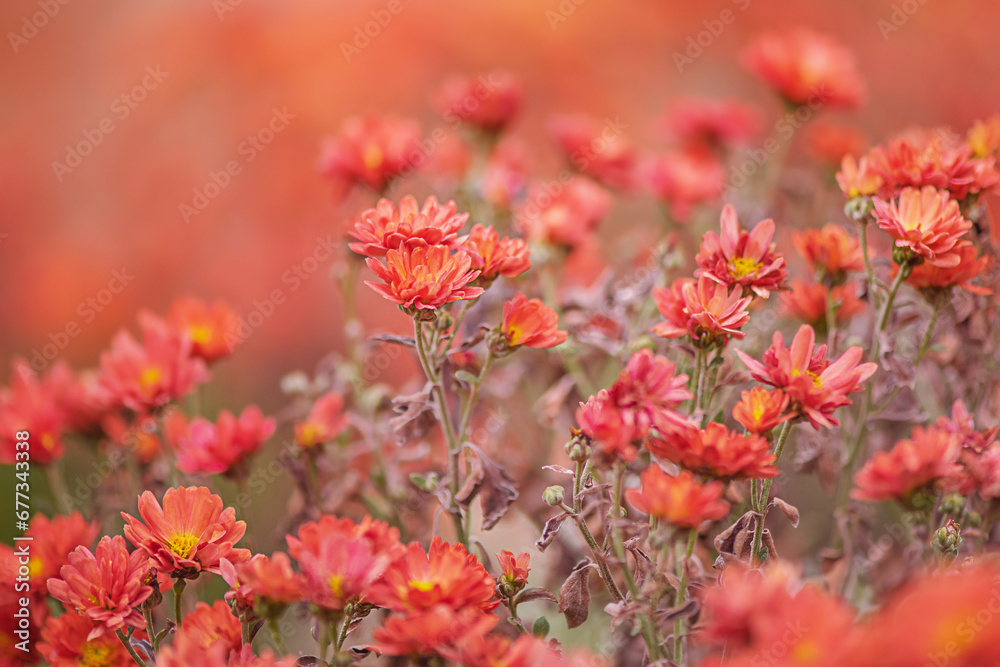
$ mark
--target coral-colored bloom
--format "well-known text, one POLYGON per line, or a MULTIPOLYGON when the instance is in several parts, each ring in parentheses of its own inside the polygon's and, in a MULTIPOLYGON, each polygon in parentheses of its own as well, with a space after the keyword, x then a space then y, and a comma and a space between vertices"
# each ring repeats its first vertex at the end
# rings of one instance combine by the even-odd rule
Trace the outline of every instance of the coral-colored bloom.
POLYGON ((843 156, 840 170, 836 175, 836 180, 841 190, 848 199, 873 195, 881 191, 884 185, 884 179, 873 167, 868 157, 857 159, 852 155, 843 156))
POLYGON ((792 231, 792 241, 800 255, 818 272, 824 277, 828 276, 835 282, 841 282, 844 273, 864 270, 864 258, 861 251, 859 240, 851 236, 840 225, 828 224, 819 229, 810 229, 802 231, 792 231))
POLYGON ((742 64, 774 89, 790 103, 798 105, 816 102, 828 107, 854 108, 860 104, 864 96, 864 90, 853 53, 827 36, 805 29, 797 29, 788 32, 764 34, 757 37, 742 55, 742 64))
POLYGON ((770 290, 782 290, 787 274, 784 258, 776 252, 772 240, 775 228, 773 220, 767 219, 757 223, 750 232, 740 229, 735 208, 728 204, 721 213, 721 236, 710 230, 703 237, 699 253, 695 258, 700 268, 695 272, 695 276, 705 276, 723 285, 743 287, 744 294, 753 293, 764 298, 768 298, 770 290))
POLYGON ((637 153, 635 146, 623 135, 623 126, 611 118, 603 122, 584 116, 565 116, 553 119, 549 125, 549 130, 569 163, 575 168, 612 188, 628 191, 633 187, 637 153))
POLYGON ((113 338, 111 349, 101 354, 99 378, 102 386, 110 393, 115 403, 139 412, 153 411, 189 393, 199 383, 205 382, 210 379, 203 360, 192 356, 192 340, 150 313, 144 312, 138 317, 142 334, 142 344, 138 343, 128 331, 121 331, 113 338))
POLYGON ((236 332, 239 327, 239 315, 223 301, 217 301, 211 305, 194 297, 183 297, 175 300, 168 311, 166 317, 167 324, 185 333, 192 343, 191 354, 200 358, 209 363, 231 354, 236 344, 240 339, 236 332))
POLYGON ((270 558, 261 554, 256 555, 251 559, 240 564, 235 568, 239 585, 239 592, 247 601, 252 603, 257 600, 263 600, 269 603, 282 605, 297 602, 305 598, 308 590, 305 579, 302 575, 293 571, 288 555, 282 552, 275 552, 270 558))
POLYGON ((477 608, 487 612, 493 609, 500 603, 494 599, 495 582, 475 556, 459 543, 450 544, 443 541, 440 536, 435 536, 426 552, 416 541, 409 544, 404 555, 392 564, 379 582, 372 587, 372 602, 396 611, 429 610, 438 605, 445 605, 456 611, 466 608, 477 608))
POLYGON ((218 474, 237 471, 249 457, 258 452, 263 444, 275 432, 275 419, 265 418, 257 406, 246 407, 238 418, 226 410, 220 412, 214 424, 203 418, 196 418, 190 423, 186 437, 181 437, 178 444, 178 468, 189 474, 218 474))
POLYGON ((386 190, 391 180, 414 166, 413 159, 414 154, 422 155, 419 148, 421 137, 419 125, 413 120, 392 116, 370 116, 362 118, 351 118, 345 121, 337 135, 326 142, 322 159, 322 171, 333 181, 337 198, 343 197, 354 184, 361 183, 378 192, 386 190))
POLYGON ((111 632, 103 631, 103 626, 96 626, 102 629, 102 633, 97 637, 89 638, 89 634, 95 627, 94 622, 88 618, 74 613, 65 613, 57 617, 49 617, 41 631, 42 642, 38 646, 38 651, 51 667, 131 667, 136 664, 117 637, 111 632))
POLYGON ((384 257, 388 251, 406 247, 440 245, 450 246, 454 244, 460 231, 468 219, 469 213, 458 214, 455 202, 450 201, 442 206, 434 196, 428 197, 421 208, 413 196, 407 195, 400 200, 398 208, 389 199, 380 199, 375 207, 364 211, 349 235, 357 241, 349 244, 350 250, 368 257, 384 257))
POLYGON ((742 391, 740 400, 734 405, 732 413, 735 420, 751 433, 758 434, 766 433, 782 423, 792 418, 794 414, 788 411, 790 399, 779 389, 769 390, 760 385, 749 390, 742 391))
POLYGON ((446 80, 436 99, 436 103, 446 122, 450 124, 457 122, 466 122, 488 132, 497 132, 507 125, 520 109, 524 96, 522 84, 514 75, 503 71, 495 71, 476 77, 453 76, 446 80))
POLYGON ((405 616, 390 616, 374 633, 374 649, 384 655, 418 658, 441 655, 454 648, 457 643, 471 641, 475 638, 486 636, 500 618, 469 607, 457 609, 449 605, 440 604, 430 608, 409 613, 405 616))
POLYGON ((1000 426, 996 425, 988 429, 980 430, 976 429, 973 417, 969 412, 963 401, 957 399, 953 404, 951 417, 940 416, 934 425, 939 429, 954 433, 959 437, 963 447, 977 452, 981 452, 992 446, 996 440, 1000 426))
POLYGON ((501 579, 510 584, 526 584, 529 572, 530 553, 521 553, 516 556, 510 550, 503 550, 499 553, 495 554, 500 564, 502 573, 501 579))
POLYGON ((889 452, 877 452, 855 476, 855 486, 850 496, 857 500, 876 502, 895 499, 906 500, 916 491, 926 486, 957 474, 956 462, 962 445, 956 434, 934 427, 923 429, 917 425, 912 432, 911 438, 899 441, 889 452))
POLYGON ((204 602, 199 602, 194 610, 185 615, 178 632, 178 639, 174 640, 191 642, 205 649, 220 641, 225 644, 230 651, 238 651, 242 648, 241 624, 227 604, 221 600, 217 600, 211 605, 204 602))
POLYGON ((472 259, 468 253, 458 252, 453 255, 447 246, 433 246, 404 247, 387 251, 385 265, 375 258, 365 260, 369 267, 386 285, 365 280, 366 284, 389 300, 406 308, 416 310, 434 310, 454 301, 472 299, 481 295, 484 289, 470 285, 479 275, 479 271, 471 269, 472 259))
POLYGON ((704 429, 692 428, 669 435, 650 439, 646 444, 650 452, 659 457, 673 462, 694 472, 723 479, 768 478, 778 476, 778 469, 774 466, 775 456, 771 453, 769 442, 763 437, 752 434, 746 435, 732 432, 720 422, 709 422, 704 429))
POLYGON ((669 475, 654 463, 641 474, 641 489, 627 489, 626 498, 639 510, 655 518, 683 528, 696 528, 705 521, 714 521, 724 518, 729 513, 729 503, 722 499, 723 487, 721 482, 715 481, 704 484, 697 481, 692 473, 683 470, 676 476, 669 475))
POLYGON ((874 212, 878 225, 893 237, 896 247, 907 248, 930 263, 944 268, 955 267, 962 261, 955 248, 961 238, 971 227, 971 222, 961 216, 957 201, 950 199, 947 192, 928 186, 922 189, 908 188, 903 189, 897 200, 886 201, 877 197, 873 199, 874 212))
POLYGON ((835 170, 841 165, 844 158, 848 156, 858 156, 864 152, 868 144, 863 134, 856 128, 848 125, 836 124, 820 119, 809 128, 806 140, 807 151, 811 157, 822 164, 835 170))
POLYGON ((304 448, 310 448, 318 444, 333 442, 344 430, 348 424, 348 418, 343 411, 344 404, 341 396, 334 392, 328 392, 316 399, 305 421, 295 424, 295 436, 297 444, 304 448))
POLYGON ((63 365, 58 365, 40 378, 36 377, 27 360, 14 358, 13 371, 9 387, 0 390, 0 463, 12 465, 17 461, 16 453, 24 449, 17 446, 16 432, 29 431, 31 462, 44 465, 61 459, 66 454, 62 436, 68 425, 68 416, 60 399, 64 386, 60 372, 69 370, 63 365))
POLYGON ((48 592, 67 607, 96 623, 87 636, 88 641, 94 639, 106 631, 114 632, 125 627, 144 628, 146 623, 137 607, 151 595, 153 589, 142 582, 149 570, 149 560, 142 551, 128 552, 125 540, 120 536, 102 538, 93 553, 85 546, 77 547, 67 558, 67 563, 60 568, 59 577, 47 581, 48 592))
POLYGON ((710 152, 704 149, 689 149, 656 155, 645 162, 641 171, 641 175, 647 188, 656 198, 669 206, 670 217, 674 220, 683 223, 688 222, 695 207, 701 205, 709 205, 718 201, 726 184, 726 172, 719 160, 710 152))
POLYGON ((826 345, 815 347, 815 331, 810 325, 801 325, 793 340, 790 348, 786 348, 781 332, 774 332, 771 345, 759 362, 740 350, 735 352, 757 381, 783 390, 790 399, 792 407, 798 415, 807 418, 817 431, 821 425, 830 428, 840 423, 832 416, 836 408, 850 404, 849 394, 861 390, 860 383, 868 379, 877 369, 877 364, 870 362, 858 364, 864 354, 862 348, 855 346, 850 348, 835 362, 826 361, 826 345))
POLYGON ((742 339, 746 335, 739 329, 750 320, 748 309, 752 296, 743 296, 739 289, 730 290, 727 286, 711 280, 705 275, 696 282, 688 278, 678 278, 670 288, 659 288, 654 290, 653 296, 659 312, 666 319, 652 328, 655 334, 668 338, 674 338, 689 335, 698 347, 710 347, 720 344, 724 345, 731 338, 742 339))
POLYGON ((838 324, 848 322, 856 315, 864 310, 866 305, 857 295, 857 285, 850 283, 831 288, 821 283, 810 283, 793 278, 790 284, 790 289, 780 295, 782 303, 788 315, 824 332, 826 327, 826 314, 828 297, 832 299, 834 310, 834 321, 838 324))
POLYGON ((686 386, 689 378, 686 374, 675 375, 676 367, 671 361, 644 348, 633 354, 613 385, 591 397, 586 404, 581 403, 576 413, 576 420, 581 429, 608 454, 632 460, 637 452, 633 446, 646 439, 652 428, 664 434, 690 428, 690 422, 675 410, 683 402, 694 398, 686 386))
POLYGON ((607 214, 611 206, 611 197, 607 190, 588 179, 578 177, 572 179, 558 190, 548 184, 531 188, 525 204, 517 211, 516 224, 527 238, 533 241, 574 248, 583 244, 600 222, 607 214))
MULTIPOLYGON (((67 561, 67 556, 80 546, 90 548, 99 533, 99 522, 87 522, 78 511, 66 516, 55 515, 52 520, 41 514, 37 514, 31 519, 28 530, 23 535, 32 538, 31 555, 28 565, 31 586, 33 590, 44 590, 44 584, 49 578, 57 576, 61 568, 67 561)), ((5 550, 10 549, 5 545, 0 549, 5 550)))
POLYGON ((537 348, 550 348, 561 344, 567 340, 568 332, 558 330, 558 314, 539 299, 528 299, 520 292, 504 304, 500 332, 505 338, 507 346, 512 348, 522 346, 537 348))
POLYGON ((760 115, 755 108, 737 99, 686 98, 675 102, 663 120, 663 125, 670 137, 687 146, 728 147, 745 144, 759 132, 761 125, 760 115))
MULTIPOLYGON (((914 267, 911 274, 905 281, 915 289, 929 290, 939 290, 957 286, 973 294, 986 295, 993 293, 989 288, 971 283, 993 262, 993 256, 986 254, 979 256, 976 248, 970 241, 960 240, 954 247, 950 254, 958 256, 959 260, 955 266, 949 267, 938 266, 930 262, 925 262, 914 267)), ((898 265, 893 264, 890 277, 894 279, 899 269, 898 265)))
POLYGON ((978 119, 968 131, 966 142, 975 158, 1000 157, 1000 115, 995 115, 984 121, 978 119))
POLYGON ((459 248, 469 253, 472 260, 472 267, 480 271, 479 283, 490 283, 499 276, 511 278, 519 275, 530 268, 530 249, 523 239, 505 237, 501 239, 494 228, 475 224, 469 235, 459 240, 459 248))
POLYGON ((162 507, 150 491, 146 491, 139 497, 138 508, 142 521, 122 511, 125 520, 124 535, 136 546, 145 552, 160 572, 170 574, 176 578, 195 578, 202 570, 219 574, 220 559, 225 558, 234 564, 249 559, 250 551, 233 547, 246 533, 246 522, 236 520, 234 508, 224 508, 222 499, 205 487, 176 487, 168 489, 164 495, 162 507))

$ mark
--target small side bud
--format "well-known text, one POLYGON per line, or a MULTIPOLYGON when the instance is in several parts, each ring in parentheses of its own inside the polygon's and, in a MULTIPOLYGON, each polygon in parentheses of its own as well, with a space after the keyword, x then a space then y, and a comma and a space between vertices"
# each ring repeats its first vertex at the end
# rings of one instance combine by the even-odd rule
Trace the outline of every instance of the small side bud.
POLYGON ((565 491, 562 486, 554 485, 546 488, 543 492, 542 496, 545 503, 551 506, 559 506, 564 500, 565 491))

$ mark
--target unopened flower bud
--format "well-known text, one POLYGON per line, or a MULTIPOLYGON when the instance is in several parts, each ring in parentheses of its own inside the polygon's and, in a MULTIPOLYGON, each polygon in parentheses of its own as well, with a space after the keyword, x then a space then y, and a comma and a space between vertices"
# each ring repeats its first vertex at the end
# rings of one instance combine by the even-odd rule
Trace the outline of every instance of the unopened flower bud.
POLYGON ((958 516, 961 514, 964 507, 965 501, 964 497, 958 494, 950 494, 943 497, 940 506, 942 512, 949 515, 958 516))
POLYGON ((949 520, 946 525, 936 531, 931 543, 932 547, 943 554, 952 556, 956 555, 961 541, 961 526, 953 520, 949 520))
POLYGON ((849 199, 844 210, 846 215, 864 224, 867 222, 867 218, 872 208, 872 201, 870 196, 859 196, 849 199))
POLYGON ((438 330, 444 332, 449 330, 454 325, 454 318, 449 313, 441 312, 438 316, 435 326, 438 330))
POLYGON ((158 576, 158 570, 155 568, 150 568, 143 580, 143 584, 152 587, 152 593, 140 606, 140 610, 144 612, 154 610, 162 601, 163 597, 159 587, 158 576))
POLYGON ((554 485, 546 488, 543 492, 542 496, 545 503, 551 506, 559 506, 564 500, 565 491, 562 486, 554 485))

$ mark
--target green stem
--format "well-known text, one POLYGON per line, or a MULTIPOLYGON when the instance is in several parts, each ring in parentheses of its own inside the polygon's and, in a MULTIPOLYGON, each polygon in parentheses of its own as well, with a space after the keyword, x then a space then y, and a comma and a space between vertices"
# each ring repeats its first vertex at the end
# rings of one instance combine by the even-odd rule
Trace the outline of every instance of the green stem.
POLYGON ((868 253, 867 234, 868 222, 864 220, 860 222, 860 248, 862 252, 864 260, 866 279, 868 290, 871 295, 876 306, 878 295, 875 289, 874 273, 870 261, 868 253))
POLYGON ((696 357, 693 377, 691 379, 691 385, 694 389, 694 397, 692 401, 689 414, 693 414, 699 407, 701 396, 701 379, 704 371, 705 357, 705 351, 699 347, 696 352, 696 357))
MULTIPOLYGON (((755 567, 759 566, 763 532, 766 515, 766 509, 773 478, 769 478, 759 482, 760 490, 760 495, 755 499, 751 496, 751 503, 760 517, 756 522, 753 536, 751 552, 751 566, 755 567)), ((790 421, 785 421, 782 426, 776 441, 774 453, 776 464, 780 457, 790 434, 792 425, 790 421)))
POLYGON ((185 579, 177 579, 173 587, 174 599, 175 623, 178 629, 181 627, 182 619, 182 595, 187 584, 185 579))
MULTIPOLYGON (((691 528, 683 560, 678 564, 679 578, 680 579, 674 604, 675 608, 680 606, 683 602, 686 594, 687 584, 687 562, 692 556, 697 537, 697 530, 691 528)), ((681 637, 685 630, 686 620, 684 617, 679 617, 675 620, 674 629, 674 662, 678 665, 683 664, 683 645, 681 637)))
POLYGON ((344 620, 340 631, 335 641, 334 647, 335 655, 339 655, 347 636, 352 619, 351 616, 346 616, 344 620))
POLYGON ((319 634, 318 638, 319 644, 319 657, 322 662, 325 663, 328 649, 331 637, 330 623, 322 619, 319 623, 319 634))
POLYGON ((121 642, 136 664, 142 667, 146 667, 146 663, 141 659, 130 643, 129 639, 120 628, 115 632, 121 642))
POLYGON ((287 655, 287 650, 285 646, 283 638, 278 621, 278 616, 271 616, 268 620, 268 626, 273 639, 281 655, 287 655))
POLYGON ((158 651, 161 638, 156 633, 153 621, 151 609, 144 609, 143 614, 146 624, 146 631, 154 651, 158 651))
POLYGON ((624 598, 607 564, 601 549, 589 528, 584 518, 577 513, 574 518, 591 551, 598 568, 600 576, 606 587, 616 602, 621 602, 624 598))
POLYGON ((251 643, 251 625, 245 614, 243 614, 240 619, 241 629, 241 645, 244 646, 251 643))

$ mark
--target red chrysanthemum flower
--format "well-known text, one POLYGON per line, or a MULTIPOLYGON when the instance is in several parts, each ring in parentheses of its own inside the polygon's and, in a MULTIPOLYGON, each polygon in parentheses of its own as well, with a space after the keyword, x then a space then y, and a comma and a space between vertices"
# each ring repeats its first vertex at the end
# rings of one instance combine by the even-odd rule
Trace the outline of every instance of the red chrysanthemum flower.
POLYGON ((662 123, 669 137, 687 146, 725 148, 745 144, 759 132, 761 125, 760 114, 755 108, 738 99, 685 98, 675 102, 663 119, 662 123))
POLYGON ((528 577, 530 558, 530 553, 521 553, 515 556, 510 550, 503 550, 499 553, 495 554, 501 567, 501 580, 512 585, 526 585, 528 577))
POLYGON ((505 338, 506 345, 511 348, 522 346, 536 348, 550 348, 564 343, 568 337, 568 333, 558 329, 558 313, 538 299, 528 299, 520 292, 504 304, 500 332, 505 338))
POLYGON ((516 213, 516 226, 531 241, 573 248, 580 246, 585 242, 610 209, 612 200, 607 190, 589 179, 577 177, 564 184, 546 184, 533 187, 524 203, 516 213))
MULTIPOLYGON (((954 247, 950 254, 958 256, 959 260, 955 266, 947 267, 938 266, 930 262, 925 262, 914 267, 906 282, 917 290, 940 290, 957 286, 973 294, 984 295, 992 294, 992 289, 971 283, 993 262, 993 256, 985 254, 980 257, 976 248, 970 241, 960 240, 954 247)), ((894 279, 899 270, 899 266, 894 264, 889 275, 894 279)))
MULTIPOLYGON (((91 548, 99 532, 99 522, 87 522, 78 511, 66 516, 57 515, 50 519, 40 513, 33 516, 24 535, 32 538, 31 557, 28 562, 29 581, 33 591, 44 591, 45 581, 58 575, 61 568, 67 561, 67 556, 80 546, 91 548)), ((14 563, 13 553, 10 547, 3 544, 0 548, 0 553, 5 557, 9 555, 14 563)))
POLYGON ((859 240, 851 236, 840 225, 828 224, 821 228, 792 232, 792 241, 799 253, 821 277, 828 277, 834 282, 842 282, 843 273, 864 271, 864 261, 859 240))
POLYGON ((384 257, 388 251, 407 247, 440 245, 451 246, 455 243, 459 232, 469 218, 469 213, 458 214, 455 202, 450 201, 442 206, 434 196, 428 197, 421 208, 413 196, 407 195, 400 200, 398 210, 393 202, 387 199, 380 199, 375 207, 364 211, 349 234, 356 242, 349 243, 350 250, 368 257, 384 257))
POLYGON ((790 399, 779 389, 769 390, 760 386, 747 390, 742 391, 740 400, 734 405, 732 412, 733 418, 752 434, 764 434, 793 417, 794 413, 788 410, 790 399))
POLYGON ((204 602, 199 602, 194 610, 185 614, 182 624, 178 630, 176 641, 183 642, 189 642, 206 650, 219 642, 223 643, 230 652, 234 651, 239 652, 242 647, 241 624, 230 608, 224 601, 217 600, 211 605, 204 602))
POLYGON ((216 301, 211 305, 201 300, 191 297, 183 297, 175 300, 168 311, 166 317, 167 324, 183 332, 192 341, 191 354, 210 363, 231 354, 235 346, 241 339, 236 333, 239 326, 239 315, 223 301, 216 301))
POLYGON ((708 150, 690 148, 685 150, 669 152, 652 157, 644 163, 641 172, 644 183, 652 195, 669 206, 670 217, 677 222, 685 223, 690 220, 693 210, 700 205, 710 205, 718 202, 726 183, 726 172, 719 160, 708 150))
POLYGON ((98 625, 102 632, 97 637, 89 638, 91 631, 95 629, 95 623, 88 618, 74 613, 65 613, 57 617, 49 617, 41 631, 42 642, 38 645, 38 651, 51 667, 133 667, 135 663, 118 638, 111 632, 104 631, 103 626, 98 625))
POLYGON ((549 125, 549 130, 566 159, 573 168, 592 177, 610 187, 626 191, 632 188, 634 181, 637 152, 634 146, 623 134, 623 126, 611 118, 603 122, 584 116, 564 116, 553 119, 549 125))
POLYGON ((583 432, 597 443, 599 448, 607 455, 633 460, 637 452, 634 446, 647 438, 652 428, 663 434, 690 428, 690 422, 675 410, 684 401, 694 399, 686 385, 689 378, 686 374, 675 375, 676 366, 665 357, 654 354, 644 347, 632 356, 614 384, 590 398, 587 403, 581 403, 576 413, 576 420, 583 432))
POLYGON ((307 449, 319 444, 332 442, 345 430, 349 422, 347 415, 343 412, 344 404, 343 399, 338 393, 328 392, 317 398, 305 420, 295 424, 295 436, 296 442, 299 446, 307 449))
POLYGON ((458 243, 459 249, 467 252, 472 259, 472 267, 480 271, 479 283, 488 283, 500 276, 511 278, 521 274, 530 268, 530 249, 523 239, 505 237, 501 239, 494 228, 481 225, 475 225, 468 236, 461 238, 458 243))
POLYGON ((143 582, 149 570, 149 561, 145 553, 139 550, 129 553, 124 539, 120 536, 102 538, 94 552, 81 545, 67 556, 67 563, 60 568, 59 576, 47 581, 48 592, 67 607, 88 618, 95 624, 87 636, 88 641, 97 638, 106 631, 115 632, 125 627, 144 628, 146 623, 137 607, 151 595, 153 589, 143 582))
POLYGON ((995 441, 1000 430, 1000 426, 996 425, 990 428, 982 430, 977 430, 972 416, 963 401, 957 399, 953 404, 951 417, 940 416, 934 425, 939 429, 954 433, 959 437, 963 447, 977 452, 981 452, 992 446, 995 441))
POLYGON ((626 498, 639 510, 655 518, 683 528, 696 528, 705 521, 713 521, 721 519, 728 515, 730 504, 721 498, 724 490, 721 482, 715 481, 704 484, 697 481, 692 473, 683 470, 675 476, 669 475, 654 463, 640 475, 641 489, 627 489, 626 498))
POLYGON ((779 471, 774 465, 775 457, 770 450, 770 443, 763 437, 752 434, 746 435, 732 432, 721 423, 711 422, 703 429, 692 428, 661 437, 652 438, 645 444, 650 452, 661 458, 675 463, 696 473, 723 479, 769 478, 777 476, 779 471))
POLYGON ((800 105, 815 101, 829 107, 853 108, 860 104, 864 96, 864 89, 853 53, 827 36, 805 29, 797 29, 783 33, 771 33, 758 36, 742 55, 742 64, 774 89, 791 104, 800 105))
POLYGON ((417 610, 427 611, 438 605, 445 605, 456 611, 468 608, 490 611, 498 605, 500 601, 494 599, 495 582, 480 562, 461 543, 447 544, 440 537, 435 535, 427 552, 415 541, 409 544, 404 555, 395 561, 384 574, 381 580, 372 587, 371 601, 381 606, 402 612, 417 610))
POLYGON ((150 313, 144 312, 138 317, 142 334, 142 344, 138 343, 128 331, 121 331, 113 338, 111 349, 101 354, 99 381, 112 397, 114 402, 138 412, 150 412, 186 395, 199 383, 208 382, 209 376, 203 360, 192 356, 192 343, 189 338, 150 313))
POLYGON ((695 257, 699 267, 695 272, 695 276, 704 276, 726 286, 740 286, 746 295, 753 293, 766 299, 771 291, 783 289, 787 273, 784 258, 776 252, 772 240, 775 228, 773 220, 767 219, 757 223, 750 232, 740 229, 735 208, 728 204, 721 213, 721 236, 710 230, 703 237, 699 254, 695 257))
POLYGON ((448 654, 460 642, 468 642, 479 636, 485 636, 500 621, 498 617, 470 607, 457 609, 445 604, 439 604, 425 610, 413 611, 404 616, 390 616, 374 633, 374 650, 384 655, 401 656, 417 659, 448 654))
POLYGON ((238 472, 250 456, 258 452, 263 444, 274 432, 276 426, 274 418, 265 418, 257 406, 249 406, 237 417, 225 409, 220 412, 214 424, 203 418, 196 418, 189 424, 187 434, 179 439, 177 453, 177 467, 187 474, 217 474, 238 472))
POLYGON ((468 123, 484 131, 494 133, 503 129, 517 113, 522 105, 524 94, 520 81, 511 73, 502 71, 496 71, 476 77, 453 76, 446 80, 436 98, 436 105, 447 123, 468 123))
POLYGON ((419 125, 413 120, 392 116, 370 116, 362 118, 351 118, 345 121, 337 135, 325 143, 322 160, 322 171, 333 181, 336 191, 335 196, 341 198, 355 184, 363 184, 380 193, 386 190, 391 180, 417 165, 421 155, 420 146, 421 134, 419 125))
POLYGON ((128 540, 145 552, 159 571, 177 578, 195 578, 202 570, 219 574, 220 561, 223 557, 235 564, 250 558, 250 550, 233 547, 246 533, 246 522, 236 520, 235 509, 224 507, 222 499, 205 487, 175 487, 167 490, 163 497, 162 507, 150 491, 146 491, 139 497, 138 510, 142 521, 122 511, 125 522, 124 533, 128 540))
POLYGON ((31 463, 46 465, 62 458, 66 451, 62 440, 63 432, 68 429, 69 416, 61 399, 66 388, 69 370, 64 364, 58 364, 40 378, 36 376, 26 360, 16 357, 13 362, 13 371, 9 387, 0 389, 0 463, 12 465, 17 461, 18 441, 15 434, 20 431, 29 431, 31 463))
POLYGON ((844 195, 849 199, 874 195, 883 189, 884 181, 881 175, 875 170, 867 156, 856 160, 854 156, 849 155, 842 158, 840 171, 835 176, 837 182, 844 195))
POLYGON ((301 601, 307 597, 308 588, 304 577, 292 569, 291 562, 288 555, 282 552, 275 552, 270 558, 260 553, 235 567, 238 584, 238 592, 252 606, 260 599, 271 605, 285 605, 301 601))
POLYGON ((822 283, 812 283, 794 279, 790 283, 790 289, 780 295, 784 309, 789 316, 802 321, 821 331, 825 331, 827 303, 829 297, 833 302, 835 323, 840 324, 851 321, 853 317, 865 309, 866 305, 857 295, 858 288, 855 284, 849 283, 831 288, 822 283))
POLYGON ((815 347, 815 331, 810 325, 801 325, 793 340, 791 347, 786 349, 782 333, 774 332, 771 347, 764 353, 762 361, 757 361, 742 351, 736 350, 737 355, 757 381, 783 390, 790 399, 792 407, 799 416, 804 417, 818 430, 821 425, 831 428, 840 424, 832 415, 838 407, 851 404, 848 394, 862 390, 860 383, 868 379, 878 369, 877 364, 870 362, 858 364, 864 354, 862 348, 855 346, 850 348, 835 362, 826 361, 826 345, 815 347))
POLYGON ((923 428, 915 426, 909 439, 899 441, 889 452, 877 452, 855 476, 855 486, 850 496, 857 500, 876 502, 895 499, 905 501, 916 491, 929 485, 956 475, 960 472, 956 464, 961 448, 961 442, 955 434, 935 427, 923 428))
POLYGON ((958 266, 961 259, 955 248, 961 238, 971 227, 971 223, 962 216, 957 202, 949 197, 948 193, 929 186, 922 189, 906 188, 901 191, 898 200, 887 201, 877 197, 873 199, 874 213, 878 225, 893 237, 896 247, 905 248, 932 264, 945 268, 958 266))
POLYGON ((375 258, 366 259, 369 268, 387 284, 364 281, 367 285, 391 301, 411 310, 434 310, 454 301, 472 299, 481 295, 484 289, 470 285, 479 275, 479 271, 473 270, 471 257, 466 252, 458 252, 453 255, 450 249, 444 246, 421 246, 410 248, 404 247, 387 251, 385 265, 375 258))
POLYGON ((696 281, 688 278, 679 278, 668 288, 656 288, 653 293, 654 300, 665 321, 654 326, 653 332, 662 337, 673 338, 689 335, 698 347, 710 347, 726 344, 730 338, 743 339, 746 335, 739 329, 751 319, 747 308, 752 300, 752 296, 743 296, 739 289, 729 290, 726 285, 711 280, 705 275, 696 281))

